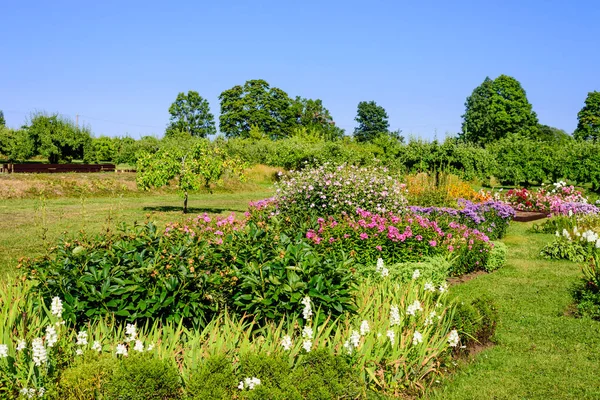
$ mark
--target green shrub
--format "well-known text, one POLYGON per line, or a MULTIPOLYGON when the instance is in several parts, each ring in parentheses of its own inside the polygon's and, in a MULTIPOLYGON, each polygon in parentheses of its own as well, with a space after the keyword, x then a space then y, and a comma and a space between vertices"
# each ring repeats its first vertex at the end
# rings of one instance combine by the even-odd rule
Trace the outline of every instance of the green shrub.
POLYGON ((559 260, 562 259, 566 259, 571 261, 580 263, 585 261, 590 255, 589 248, 575 241, 570 241, 560 237, 555 239, 541 249, 540 254, 543 258, 559 260))
POLYGON ((577 315, 584 317, 588 317, 593 319, 600 320, 600 259, 597 255, 582 267, 583 275, 582 280, 575 285, 572 290, 572 295, 577 305, 577 315))
POLYGON ((232 361, 222 354, 218 356, 214 356, 203 361, 197 369, 191 373, 187 386, 187 394, 189 399, 198 400, 212 400, 231 399, 233 391, 237 390, 237 383, 233 368, 232 361))
POLYGON ((358 399, 364 396, 364 385, 357 370, 344 358, 340 356, 334 356, 325 349, 308 353, 305 357, 295 368, 291 375, 290 380, 295 386, 300 393, 303 399, 358 399))
POLYGON ((453 317, 455 327, 459 332, 462 339, 462 344, 465 345, 476 343, 484 344, 490 342, 494 334, 498 319, 498 315, 497 308, 493 299, 488 296, 480 296, 468 302, 461 301, 457 302, 453 317))
POLYGON ((506 262, 507 252, 508 250, 506 245, 502 242, 497 241, 493 243, 493 247, 490 252, 484 269, 488 272, 494 271, 504 266, 506 262))
POLYGON ((107 399, 105 386, 110 380, 114 371, 118 366, 118 360, 110 356, 98 356, 91 358, 82 358, 68 368, 62 371, 57 387, 58 399, 71 400, 107 399))
POLYGON ((105 318, 108 313, 114 315, 117 319, 141 323, 159 321, 181 322, 182 318, 187 325, 199 326, 210 320, 225 304, 222 287, 229 273, 229 268, 222 268, 215 274, 215 266, 203 261, 209 245, 189 235, 168 237, 153 224, 145 225, 122 229, 118 234, 90 237, 82 236, 75 240, 62 239, 51 256, 28 261, 24 263, 30 278, 39 282, 35 289, 43 298, 50 299, 57 296, 63 299, 65 306, 63 317, 66 321, 79 322, 105 318))
POLYGON ((182 393, 181 380, 177 368, 169 361, 158 359, 146 354, 136 355, 133 354, 123 358, 113 372, 105 387, 107 399, 148 400, 155 399, 159 400, 176 399, 182 398, 182 393))

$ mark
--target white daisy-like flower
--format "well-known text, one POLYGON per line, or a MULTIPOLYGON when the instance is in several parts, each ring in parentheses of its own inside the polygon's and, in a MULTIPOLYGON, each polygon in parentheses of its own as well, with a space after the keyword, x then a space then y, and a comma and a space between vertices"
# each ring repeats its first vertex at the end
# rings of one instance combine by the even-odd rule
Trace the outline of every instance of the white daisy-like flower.
POLYGON ((354 330, 353 330, 350 337, 350 341, 352 345, 354 348, 358 348, 360 344, 360 335, 358 331, 354 330))
POLYGON ((92 350, 100 352, 102 350, 102 346, 99 341, 94 341, 92 345, 92 350))
POLYGON ((20 351, 19 352, 27 348, 26 341, 23 339, 19 339, 17 342, 16 351, 20 351))
POLYGON ((420 270, 416 269, 413 273, 412 278, 414 280, 418 279, 421 275, 420 270))
POLYGON ((435 292, 436 289, 434 284, 431 282, 426 282, 424 285, 424 290, 426 291, 435 292))
POLYGON ((129 322, 126 326, 125 330, 125 334, 128 336, 125 338, 125 342, 135 341, 133 340, 135 340, 137 336, 137 332, 135 324, 129 324, 129 322))
POLYGON ((8 345, 4 344, 0 344, 0 358, 4 358, 8 357, 8 345))

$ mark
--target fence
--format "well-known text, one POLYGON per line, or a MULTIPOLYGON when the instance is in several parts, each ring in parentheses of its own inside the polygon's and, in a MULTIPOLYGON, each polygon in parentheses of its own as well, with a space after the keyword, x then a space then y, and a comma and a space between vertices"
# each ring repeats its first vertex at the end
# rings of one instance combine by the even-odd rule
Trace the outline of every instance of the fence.
POLYGON ((5 173, 62 173, 73 172, 84 173, 107 172, 115 172, 115 164, 37 164, 31 163, 33 164, 0 164, 0 172, 5 173))

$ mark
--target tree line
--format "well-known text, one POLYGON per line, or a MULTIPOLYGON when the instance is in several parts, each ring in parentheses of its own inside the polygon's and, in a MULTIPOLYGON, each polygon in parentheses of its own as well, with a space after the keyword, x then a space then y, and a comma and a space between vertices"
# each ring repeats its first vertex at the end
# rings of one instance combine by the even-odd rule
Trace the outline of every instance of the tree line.
MULTIPOLYGON (((387 111, 374 101, 362 101, 357 105, 356 126, 351 136, 337 126, 329 111, 320 99, 293 98, 281 89, 270 86, 265 80, 251 80, 223 91, 219 97, 220 105, 219 130, 228 140, 237 139, 263 143, 268 139, 285 149, 284 140, 289 139, 291 144, 306 141, 340 142, 346 146, 353 144, 369 146, 396 146, 405 142, 400 131, 391 131, 387 111)), ((578 127, 572 135, 562 130, 541 124, 520 83, 513 77, 502 75, 494 79, 486 78, 466 99, 461 132, 457 136, 458 142, 483 148, 503 140, 516 141, 525 139, 547 143, 564 144, 570 140, 596 142, 600 135, 600 92, 590 92, 578 116, 578 127)), ((21 129, 10 129, 5 126, 4 116, 0 110, 0 158, 10 161, 25 160, 36 156, 52 162, 69 162, 73 160, 100 161, 135 164, 139 151, 152 152, 160 148, 161 140, 150 135, 137 140, 127 137, 115 138, 102 136, 94 139, 88 126, 76 126, 73 121, 58 114, 34 113, 21 129)), ((208 102, 196 91, 180 92, 169 108, 170 120, 163 135, 167 138, 183 134, 197 138, 206 138, 217 133, 216 121, 208 102)))

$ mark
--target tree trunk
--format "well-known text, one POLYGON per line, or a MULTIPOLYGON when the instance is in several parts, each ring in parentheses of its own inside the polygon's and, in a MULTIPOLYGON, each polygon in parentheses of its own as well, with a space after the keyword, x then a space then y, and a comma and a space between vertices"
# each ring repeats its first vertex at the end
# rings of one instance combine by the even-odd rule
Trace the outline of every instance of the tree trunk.
POLYGON ((183 212, 184 214, 187 213, 188 209, 188 194, 186 190, 184 193, 184 201, 183 212))

